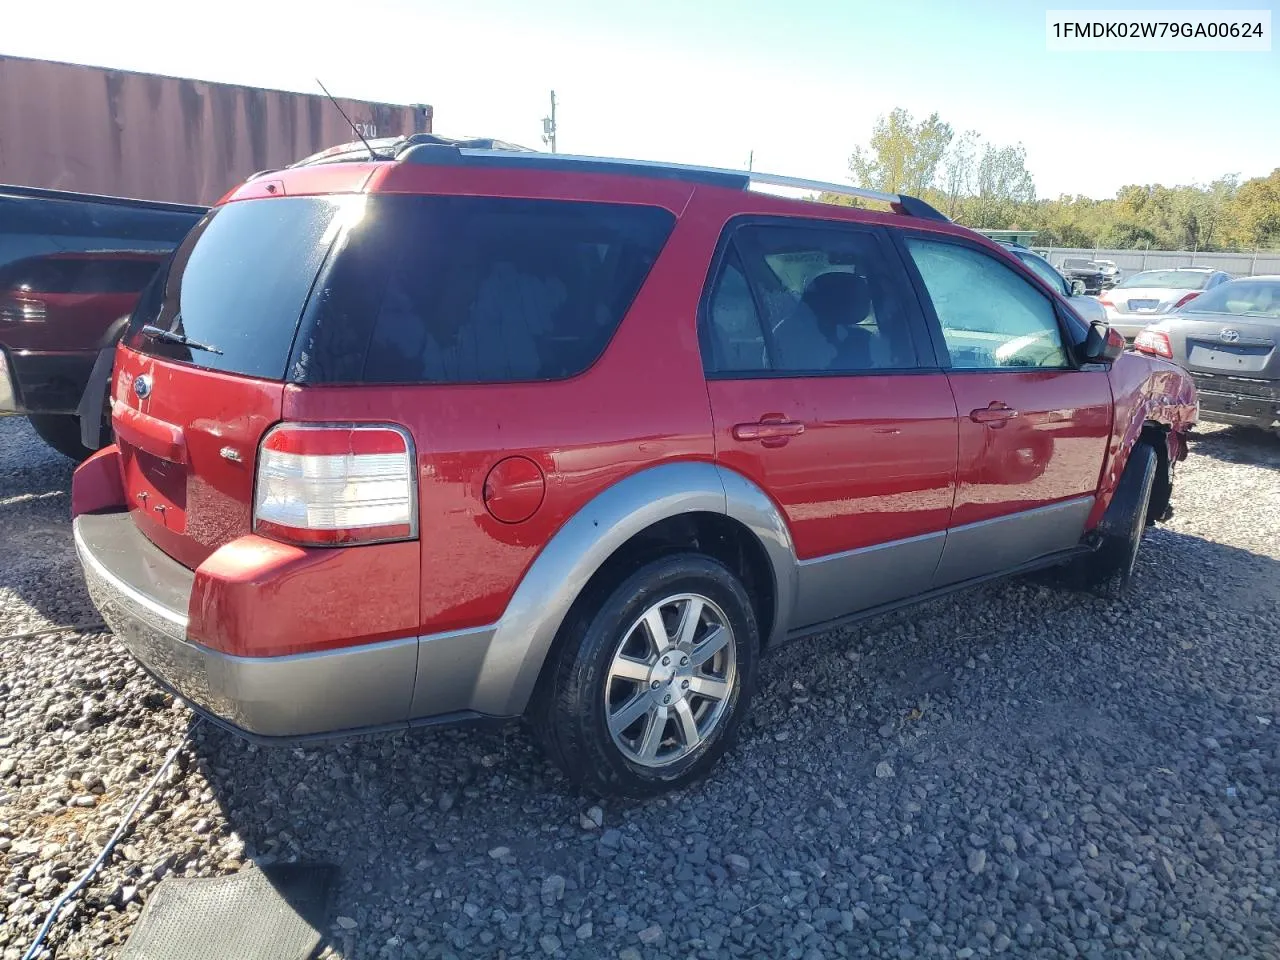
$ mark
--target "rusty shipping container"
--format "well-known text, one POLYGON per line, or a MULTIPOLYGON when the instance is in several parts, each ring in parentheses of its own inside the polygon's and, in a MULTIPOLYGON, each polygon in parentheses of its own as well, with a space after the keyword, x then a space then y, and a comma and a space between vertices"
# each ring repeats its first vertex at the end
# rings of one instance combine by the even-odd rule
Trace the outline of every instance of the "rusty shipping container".
MULTIPOLYGON (((354 139, 350 128, 324 95, 296 93, 0 55, 0 183, 172 202, 209 205, 255 171, 281 167, 326 147, 354 139)), ((432 107, 425 105, 396 105, 338 98, 343 110, 368 138, 432 131, 432 107)))

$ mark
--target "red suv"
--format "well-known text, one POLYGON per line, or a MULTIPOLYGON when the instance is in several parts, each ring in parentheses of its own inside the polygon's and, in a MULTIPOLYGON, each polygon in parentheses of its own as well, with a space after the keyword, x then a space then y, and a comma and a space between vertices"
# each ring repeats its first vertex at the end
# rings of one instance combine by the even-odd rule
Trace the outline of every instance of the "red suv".
POLYGON ((548 753, 574 781, 595 792, 639 796, 686 784, 711 769, 747 711, 761 653, 791 638, 994 577, 1063 563, 1092 582, 1126 582, 1145 526, 1168 513, 1171 475, 1197 411, 1193 384, 1175 365, 1129 353, 1104 324, 1086 325, 1060 296, 1007 252, 910 197, 864 194, 892 204, 887 214, 761 193, 758 185, 842 188, 736 172, 546 155, 415 138, 339 152, 246 182, 197 225, 135 311, 115 361, 112 408, 116 442, 78 468, 73 489, 74 534, 91 593, 106 620, 147 669, 200 711, 250 737, 292 738, 489 717, 529 717, 548 753))
POLYGON ((0 185, 0 414, 28 415, 37 434, 56 450, 79 461, 101 445, 106 389, 114 346, 139 295, 163 261, 206 210, 200 207, 0 185), (102 369, 101 390, 86 392, 86 385, 96 364, 102 369))

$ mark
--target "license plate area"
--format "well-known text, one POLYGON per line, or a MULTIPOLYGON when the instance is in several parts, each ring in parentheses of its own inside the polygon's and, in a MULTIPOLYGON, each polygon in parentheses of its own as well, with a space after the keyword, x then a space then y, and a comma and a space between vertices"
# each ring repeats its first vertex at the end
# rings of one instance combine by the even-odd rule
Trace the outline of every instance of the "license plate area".
POLYGON ((1271 348, 1264 346, 1223 344, 1191 341, 1188 345, 1188 364, 1193 367, 1198 367, 1230 373, 1258 372, 1266 368, 1271 348))

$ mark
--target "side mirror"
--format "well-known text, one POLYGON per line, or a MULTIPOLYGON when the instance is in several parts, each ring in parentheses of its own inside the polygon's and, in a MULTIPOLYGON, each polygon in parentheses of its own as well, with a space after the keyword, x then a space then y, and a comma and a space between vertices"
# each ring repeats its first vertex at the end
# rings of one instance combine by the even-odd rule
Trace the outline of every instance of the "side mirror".
POLYGON ((1086 286, 1083 280, 1077 279, 1073 279, 1071 282, 1071 296, 1080 296, 1084 294, 1086 289, 1086 286))
POLYGON ((1126 345, 1123 335, 1102 321, 1093 321, 1083 347, 1083 357, 1086 363, 1111 363, 1121 356, 1126 345))

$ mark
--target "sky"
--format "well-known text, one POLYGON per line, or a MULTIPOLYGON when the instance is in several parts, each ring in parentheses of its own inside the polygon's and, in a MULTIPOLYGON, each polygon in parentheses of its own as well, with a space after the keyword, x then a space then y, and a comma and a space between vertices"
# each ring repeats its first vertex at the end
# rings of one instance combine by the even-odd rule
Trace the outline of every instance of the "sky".
MULTIPOLYGON (((1048 53, 1044 11, 1069 7, 1064 0, 1047 4, 1017 0, 802 0, 647 0, 625 4, 610 0, 313 0, 303 3, 233 0, 193 2, 189 18, 173 0, 50 0, 6 5, 0 53, 315 93, 317 75, 335 95, 397 103, 432 103, 437 133, 495 137, 539 148, 550 90, 556 90, 559 151, 743 168, 753 154, 755 170, 844 183, 851 149, 868 139, 877 116, 902 106, 920 118, 935 111, 958 131, 973 129, 995 145, 1023 143, 1039 196, 1111 196, 1126 183, 1203 183, 1230 172, 1248 179, 1280 167, 1280 43, 1270 53, 1048 53)), ((1123 7, 1212 9, 1215 4, 1129 1, 1123 7)), ((1234 0, 1220 8, 1265 8, 1276 0, 1234 0)))

